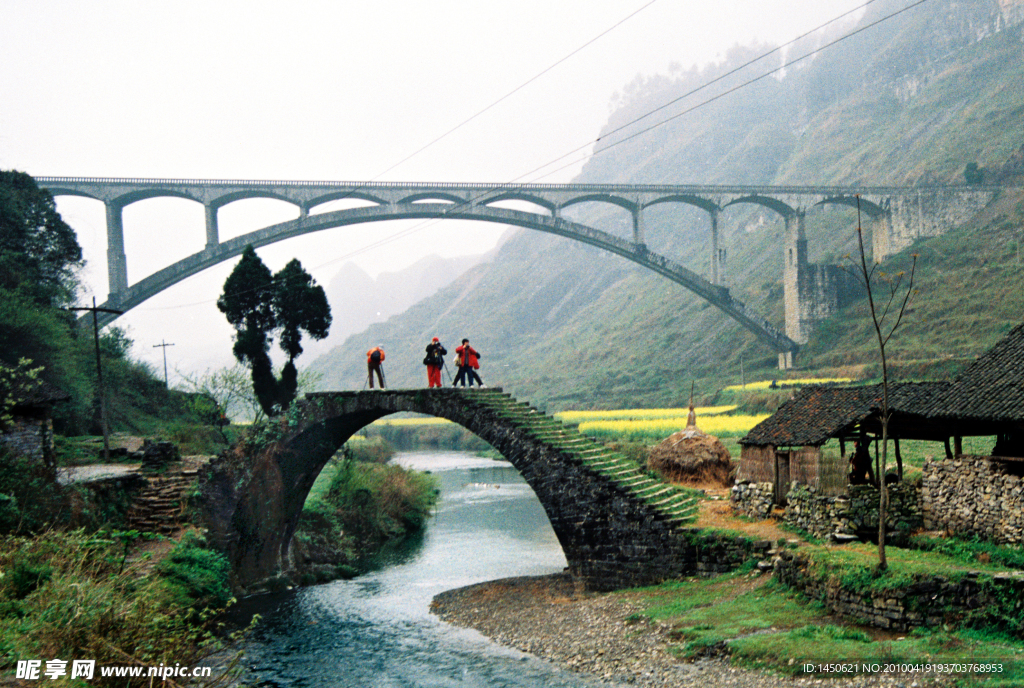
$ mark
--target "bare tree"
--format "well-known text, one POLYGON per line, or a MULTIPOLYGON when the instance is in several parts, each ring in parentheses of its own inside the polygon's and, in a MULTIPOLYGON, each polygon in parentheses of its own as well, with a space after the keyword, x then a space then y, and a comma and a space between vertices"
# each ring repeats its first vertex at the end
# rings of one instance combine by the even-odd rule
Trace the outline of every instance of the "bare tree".
POLYGON ((888 489, 885 479, 890 415, 889 394, 889 376, 886 346, 902 323, 912 297, 916 293, 913 288, 914 277, 918 255, 913 253, 909 275, 903 271, 890 275, 877 270, 878 264, 873 262, 869 268, 865 249, 861 220, 860 197, 859 193, 856 197, 858 214, 857 233, 860 262, 855 272, 865 288, 881 360, 882 376, 882 403, 881 416, 882 444, 878 475, 879 484, 878 571, 884 571, 887 567, 885 544, 885 526, 888 504, 888 489), (877 287, 883 298, 876 302, 874 291, 877 287))

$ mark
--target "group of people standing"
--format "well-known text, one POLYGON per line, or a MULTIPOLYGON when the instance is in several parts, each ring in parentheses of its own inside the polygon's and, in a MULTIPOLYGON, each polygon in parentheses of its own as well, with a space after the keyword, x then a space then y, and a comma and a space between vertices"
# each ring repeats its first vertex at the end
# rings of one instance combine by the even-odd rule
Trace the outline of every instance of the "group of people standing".
MULTIPOLYGON (((477 371, 481 354, 471 346, 468 339, 463 339, 460 346, 455 348, 457 373, 452 382, 453 386, 472 387, 474 382, 481 388, 485 386, 477 371)), ((442 371, 445 367, 444 357, 449 353, 437 336, 426 347, 426 355, 422 362, 427 368, 428 388, 442 387, 442 371)), ((382 346, 377 346, 367 352, 368 380, 370 389, 374 389, 374 376, 376 376, 380 389, 386 389, 385 380, 381 366, 386 357, 382 346)))

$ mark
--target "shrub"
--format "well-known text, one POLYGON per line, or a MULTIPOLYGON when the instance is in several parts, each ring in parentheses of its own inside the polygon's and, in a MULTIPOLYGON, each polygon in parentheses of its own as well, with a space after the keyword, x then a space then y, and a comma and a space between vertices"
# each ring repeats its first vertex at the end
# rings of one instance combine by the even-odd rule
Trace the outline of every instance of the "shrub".
POLYGON ((0 533, 24 533, 38 531, 55 522, 62 516, 67 516, 65 493, 54 480, 51 471, 39 460, 16 453, 0 446, 0 533))
MULTIPOLYGON (((91 658, 101 665, 197 664, 205 658, 225 646, 196 615, 191 621, 162 574, 142 576, 139 563, 125 566, 124 545, 118 541, 118 533, 88 534, 83 531, 68 532, 48 531, 31 539, 13 536, 0 537, 0 569, 6 573, 0 585, 0 672, 12 671, 18 658, 91 658)), ((97 685, 146 686, 150 680, 103 679, 97 675, 92 683, 97 685)))
POLYGON ((207 608, 220 609, 226 607, 230 602, 232 597, 228 578, 230 574, 230 564, 223 555, 207 548, 204 540, 193 531, 189 531, 157 567, 157 571, 167 584, 172 596, 180 605, 200 612, 207 608))
POLYGON ((433 477, 394 465, 364 464, 347 464, 335 474, 325 500, 336 511, 345 531, 363 542, 380 542, 420 529, 437 499, 436 481, 433 477))

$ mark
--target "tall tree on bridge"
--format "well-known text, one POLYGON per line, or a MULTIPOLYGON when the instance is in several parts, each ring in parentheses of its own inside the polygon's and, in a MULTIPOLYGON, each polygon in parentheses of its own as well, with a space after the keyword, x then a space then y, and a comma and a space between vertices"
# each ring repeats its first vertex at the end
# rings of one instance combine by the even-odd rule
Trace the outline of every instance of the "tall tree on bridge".
POLYGON ((250 367, 254 390, 261 407, 268 416, 286 410, 296 395, 298 374, 293 360, 302 352, 301 341, 303 331, 318 340, 326 337, 331 321, 330 309, 324 291, 302 267, 299 261, 294 259, 274 276, 249 244, 243 253, 241 259, 227 279, 217 304, 236 331, 233 353, 239 362, 250 367), (280 347, 289 356, 280 380, 275 376, 269 350, 274 332, 280 332, 280 347))

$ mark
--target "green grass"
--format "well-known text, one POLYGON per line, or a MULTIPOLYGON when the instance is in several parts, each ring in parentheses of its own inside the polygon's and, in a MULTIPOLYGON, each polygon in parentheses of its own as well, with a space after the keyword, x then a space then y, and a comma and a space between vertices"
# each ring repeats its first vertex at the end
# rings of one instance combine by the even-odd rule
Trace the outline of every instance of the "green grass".
MULTIPOLYGON (((922 630, 896 635, 831 618, 819 603, 810 601, 760 574, 741 571, 709 579, 687 579, 627 593, 640 596, 645 609, 626 620, 631 622, 643 617, 670 625, 671 651, 682 659, 692 660, 707 654, 728 654, 736 665, 792 675, 805 675, 804 663, 904 663, 937 662, 952 663, 975 662, 1002 662, 1004 674, 988 686, 1016 686, 1024 676, 1024 646, 1021 641, 997 633, 974 630, 922 630)), ((974 685, 973 678, 967 677, 959 685, 974 685)), ((814 669, 814 674, 829 676, 814 669)))

